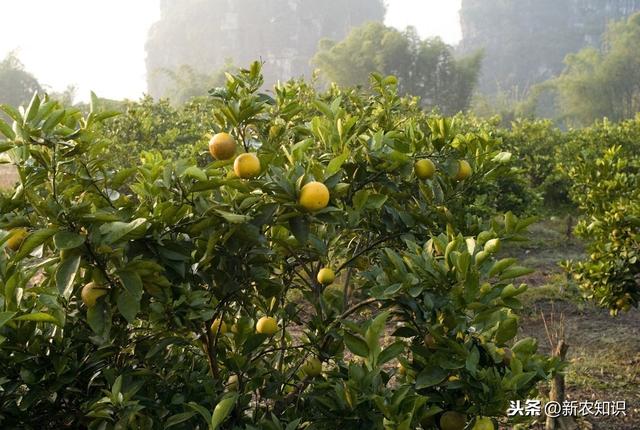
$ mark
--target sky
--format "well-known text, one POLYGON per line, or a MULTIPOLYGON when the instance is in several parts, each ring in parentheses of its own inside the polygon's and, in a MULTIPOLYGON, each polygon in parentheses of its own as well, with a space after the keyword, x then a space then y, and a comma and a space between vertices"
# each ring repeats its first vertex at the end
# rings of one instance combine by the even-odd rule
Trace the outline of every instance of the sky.
MULTIPOLYGON (((137 99, 146 91, 144 46, 149 28, 159 17, 159 0, 20 0, 2 3, 3 20, 0 26, 0 60, 13 50, 26 67, 48 90, 62 91, 69 85, 75 85, 77 100, 87 100, 92 89, 98 96, 114 99, 137 99)), ((422 37, 440 36, 447 43, 456 44, 461 38, 458 16, 461 0, 386 0, 387 8, 386 24, 401 29, 412 24, 422 37)))

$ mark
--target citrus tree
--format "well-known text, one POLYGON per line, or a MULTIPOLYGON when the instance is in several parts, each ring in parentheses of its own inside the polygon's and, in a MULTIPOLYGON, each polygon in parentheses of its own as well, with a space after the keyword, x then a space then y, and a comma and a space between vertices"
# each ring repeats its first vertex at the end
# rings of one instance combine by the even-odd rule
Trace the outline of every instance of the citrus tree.
POLYGON ((513 280, 529 271, 511 258, 497 258, 501 243, 519 239, 530 221, 509 214, 486 223, 479 218, 482 187, 509 171, 508 158, 486 134, 459 133, 451 119, 426 117, 413 100, 397 97, 395 77, 372 76, 372 94, 334 87, 322 94, 300 81, 277 86, 272 96, 263 93, 258 63, 227 78, 226 86, 211 92, 209 160, 205 163, 192 158, 173 160, 154 150, 137 154, 140 163, 129 166, 110 158, 103 124, 112 114, 93 107, 87 116, 37 95, 23 111, 3 106, 14 125, 0 123, 0 132, 7 138, 0 147, 18 168, 20 181, 13 194, 2 199, 0 273, 0 423, 7 428, 87 427, 94 429, 141 428, 331 429, 336 428, 408 429, 412 428, 489 429, 504 416, 509 400, 526 398, 539 382, 559 367, 557 362, 536 354, 537 343, 528 337, 515 343, 522 287, 513 280))
POLYGON ((637 307, 640 300, 640 160, 638 155, 640 132, 640 121, 636 119, 614 124, 605 121, 587 129, 574 132, 564 153, 562 167, 572 182, 571 196, 584 215, 576 228, 576 233, 587 241, 589 257, 586 261, 569 263, 565 266, 574 273, 576 279, 588 297, 615 313, 621 310, 627 311, 633 307, 637 307))
MULTIPOLYGON (((127 101, 117 110, 123 114, 95 125, 96 139, 109 141, 105 146, 106 156, 115 163, 120 163, 127 168, 139 164, 141 152, 151 150, 160 152, 164 158, 172 159, 195 156, 207 148, 207 134, 210 130, 208 123, 211 117, 212 101, 203 97, 193 99, 177 107, 172 106, 167 98, 155 102, 150 96, 135 102, 127 101)), ((101 100, 94 98, 93 103, 97 109, 102 109, 104 104, 101 100)), ((198 162, 206 162, 204 157, 198 162)))

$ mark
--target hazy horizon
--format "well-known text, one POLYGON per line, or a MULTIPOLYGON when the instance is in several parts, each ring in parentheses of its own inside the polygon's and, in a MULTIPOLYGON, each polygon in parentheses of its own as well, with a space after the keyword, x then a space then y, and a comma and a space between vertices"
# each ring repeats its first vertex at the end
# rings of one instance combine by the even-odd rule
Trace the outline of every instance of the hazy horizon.
MULTIPOLYGON (((135 2, 123 0, 113 0, 107 3, 83 0, 67 0, 56 2, 41 0, 24 0, 3 5, 7 18, 30 16, 30 20, 9 19, 0 28, 0 57, 4 58, 10 51, 15 51, 27 70, 35 76, 47 90, 62 91, 69 85, 75 85, 77 100, 88 100, 90 90, 102 97, 114 99, 139 99, 146 91, 145 44, 149 28, 159 19, 159 0, 139 0, 135 2), (51 35, 43 41, 41 36, 42 32, 25 31, 27 24, 39 28, 50 26, 51 35), (62 25, 66 20, 74 25, 62 25)), ((399 29, 414 26, 422 38, 438 36, 451 45, 458 43, 461 37, 458 15, 461 0, 386 0, 387 8, 386 24, 399 29)))

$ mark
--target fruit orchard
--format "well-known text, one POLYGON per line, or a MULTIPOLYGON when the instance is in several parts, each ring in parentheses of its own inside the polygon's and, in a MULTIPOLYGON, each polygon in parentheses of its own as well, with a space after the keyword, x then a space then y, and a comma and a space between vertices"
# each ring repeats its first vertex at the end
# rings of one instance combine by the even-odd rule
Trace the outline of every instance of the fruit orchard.
MULTIPOLYGON (((425 114, 414 99, 398 97, 396 78, 372 75, 370 92, 333 86, 323 93, 300 81, 275 86, 272 95, 263 93, 259 63, 232 76, 207 99, 177 113, 167 106, 150 119, 138 113, 116 117, 94 102, 87 114, 36 94, 25 110, 2 106, 14 124, 0 123, 0 132, 6 137, 0 147, 17 167, 20 179, 15 191, 1 198, 0 313, 0 424, 3 428, 282 429, 491 429, 504 422, 508 402, 535 395, 536 385, 563 368, 558 360, 538 354, 536 340, 518 336, 519 295, 527 289, 517 279, 531 271, 499 252, 503 244, 520 240, 534 218, 498 213, 505 184, 517 183, 519 169, 499 134, 462 117, 446 118, 425 114), (181 127, 188 139, 177 139, 181 127)), ((601 241, 610 225, 619 229, 621 247, 635 249, 638 230, 624 205, 638 205, 631 196, 607 208, 590 209, 603 218, 601 241)), ((622 289, 601 277, 591 289, 604 305, 622 308, 637 306, 639 290, 630 280, 622 289)), ((636 180, 635 164, 612 161, 621 172, 612 182, 621 188, 636 180)), ((575 193, 592 184, 579 169, 565 170, 575 181, 575 193)))

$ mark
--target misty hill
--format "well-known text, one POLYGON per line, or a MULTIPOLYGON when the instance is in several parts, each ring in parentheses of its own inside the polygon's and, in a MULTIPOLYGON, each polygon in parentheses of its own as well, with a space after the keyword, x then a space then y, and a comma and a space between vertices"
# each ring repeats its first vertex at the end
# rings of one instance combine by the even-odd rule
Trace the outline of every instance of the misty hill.
POLYGON ((485 53, 479 84, 480 91, 486 94, 495 94, 499 89, 509 91, 516 87, 521 93, 532 85, 558 75, 564 68, 563 61, 566 55, 587 46, 600 47, 603 34, 609 22, 627 17, 640 10, 640 0, 463 0, 460 14, 463 37, 459 48, 461 52, 468 53, 484 47, 485 53))
POLYGON ((266 83, 303 75, 309 76, 311 69, 309 61, 317 51, 318 43, 323 37, 339 41, 346 36, 350 29, 369 21, 382 21, 384 17, 383 0, 327 0, 320 2, 313 0, 183 0, 179 1, 161 0, 161 19, 151 28, 146 46, 147 52, 146 66, 149 94, 155 97, 166 96, 172 82, 163 70, 175 70, 184 65, 190 66, 198 73, 213 74, 230 62, 238 66, 244 66, 259 58, 266 62, 264 69, 266 83))

